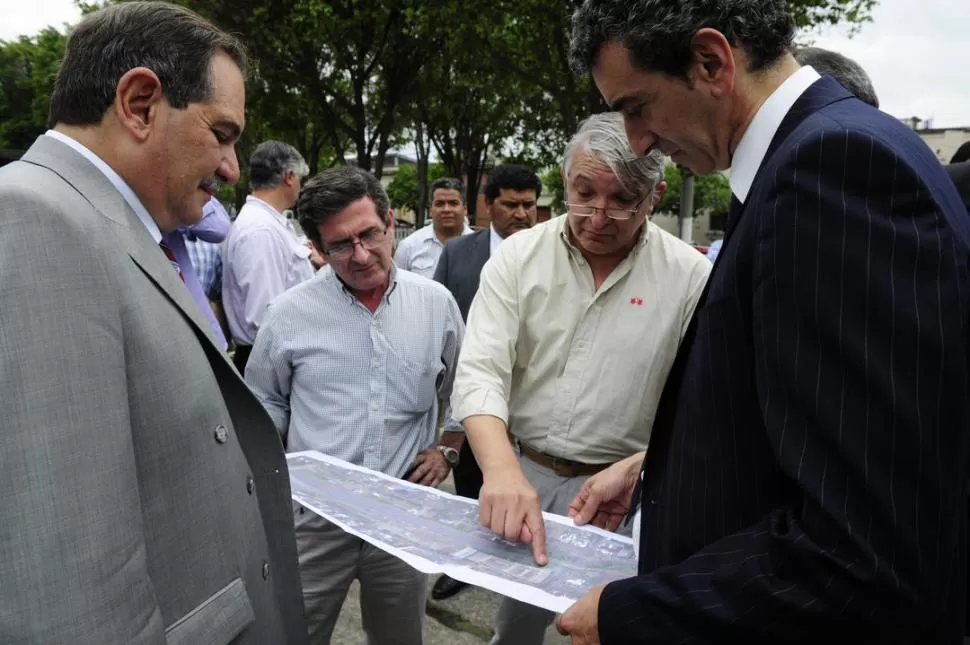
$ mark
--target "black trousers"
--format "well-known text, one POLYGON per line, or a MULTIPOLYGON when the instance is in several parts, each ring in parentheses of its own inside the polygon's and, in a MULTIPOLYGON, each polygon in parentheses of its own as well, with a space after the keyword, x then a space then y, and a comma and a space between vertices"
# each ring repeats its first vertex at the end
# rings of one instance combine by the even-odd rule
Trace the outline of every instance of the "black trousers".
POLYGON ((233 362, 240 374, 245 376, 245 369, 252 351, 252 346, 246 345, 236 345, 233 357, 233 362))
POLYGON ((467 436, 460 451, 459 462, 453 471, 456 493, 461 496, 472 499, 478 499, 479 493, 483 483, 483 476, 469 443, 467 436))

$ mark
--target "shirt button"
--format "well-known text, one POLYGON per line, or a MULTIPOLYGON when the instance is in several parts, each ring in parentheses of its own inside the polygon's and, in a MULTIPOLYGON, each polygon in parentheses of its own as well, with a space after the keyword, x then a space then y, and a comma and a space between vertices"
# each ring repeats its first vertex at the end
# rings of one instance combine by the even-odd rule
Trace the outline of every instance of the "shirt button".
POLYGON ((224 445, 228 440, 228 429, 223 425, 221 424, 216 426, 214 434, 216 442, 224 445))
POLYGON ((372 410, 377 411, 379 410, 379 406, 376 403, 372 405, 372 410))
POLYGON ((269 573, 269 566, 268 562, 264 561, 262 567, 262 576, 264 580, 268 579, 269 573))
POLYGON ((246 485, 247 493, 250 495, 252 495, 254 491, 255 485, 254 479, 251 477, 247 477, 246 485))

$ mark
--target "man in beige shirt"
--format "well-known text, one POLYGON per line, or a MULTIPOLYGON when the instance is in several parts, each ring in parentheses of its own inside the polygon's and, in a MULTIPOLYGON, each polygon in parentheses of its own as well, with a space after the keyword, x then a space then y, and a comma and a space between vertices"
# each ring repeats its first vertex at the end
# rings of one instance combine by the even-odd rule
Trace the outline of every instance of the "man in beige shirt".
MULTIPOLYGON (((485 479, 480 496, 480 523, 510 540, 531 543, 537 564, 547 563, 542 510, 564 515, 586 478, 646 447, 661 389, 710 270, 710 263, 698 251, 649 222, 648 217, 662 196, 664 158, 658 151, 639 159, 630 150, 619 114, 597 114, 584 122, 567 147, 562 168, 569 213, 510 237, 484 267, 479 290, 471 306, 452 399, 454 418, 462 422, 485 479)), ((553 614, 506 598, 499 613, 493 645, 540 643, 553 614)))

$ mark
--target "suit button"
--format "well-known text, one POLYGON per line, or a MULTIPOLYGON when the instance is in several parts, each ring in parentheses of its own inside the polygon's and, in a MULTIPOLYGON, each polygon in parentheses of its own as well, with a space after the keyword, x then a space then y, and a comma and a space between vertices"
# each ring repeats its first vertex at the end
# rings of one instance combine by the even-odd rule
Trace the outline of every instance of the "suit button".
POLYGON ((223 425, 221 424, 216 426, 214 434, 216 442, 222 444, 228 442, 228 429, 223 425))
POLYGON ((264 562, 262 566, 262 576, 264 580, 268 579, 269 573, 269 566, 268 562, 264 562))
POLYGON ((247 493, 252 495, 254 491, 255 485, 254 479, 251 477, 247 477, 246 485, 247 493))

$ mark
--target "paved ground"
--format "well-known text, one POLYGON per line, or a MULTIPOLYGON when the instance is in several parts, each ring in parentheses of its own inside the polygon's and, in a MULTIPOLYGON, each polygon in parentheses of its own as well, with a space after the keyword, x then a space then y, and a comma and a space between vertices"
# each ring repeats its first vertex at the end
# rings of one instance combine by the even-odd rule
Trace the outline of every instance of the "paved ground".
MULTIPOLYGON (((467 588, 456 596, 441 602, 434 601, 428 598, 425 645, 482 645, 491 639, 494 620, 502 597, 479 588, 467 588)), ((332 641, 332 645, 362 645, 364 641, 360 620, 359 587, 354 583, 337 623, 332 641)), ((551 625, 545 640, 545 645, 568 645, 569 640, 559 635, 551 625)), ((453 493, 453 485, 450 478, 440 487, 453 493)), ((437 576, 430 576, 428 590, 433 583, 437 576)))

